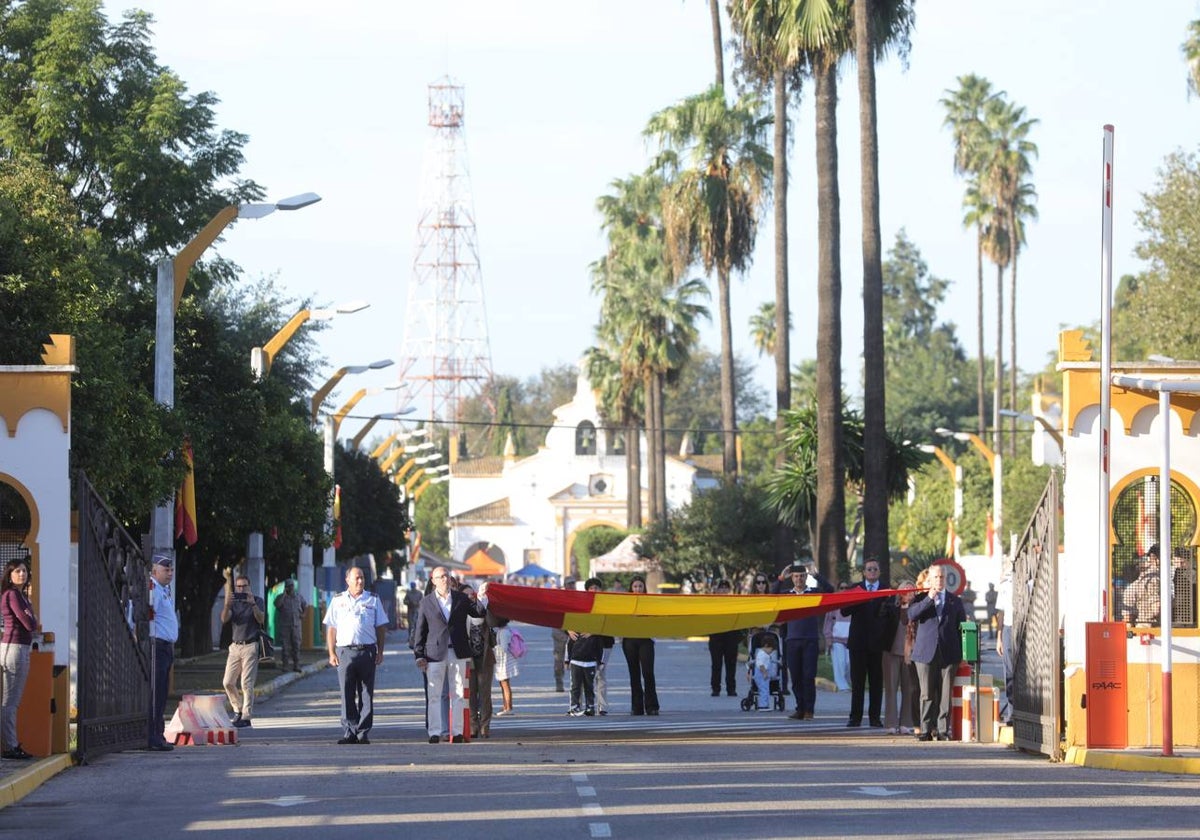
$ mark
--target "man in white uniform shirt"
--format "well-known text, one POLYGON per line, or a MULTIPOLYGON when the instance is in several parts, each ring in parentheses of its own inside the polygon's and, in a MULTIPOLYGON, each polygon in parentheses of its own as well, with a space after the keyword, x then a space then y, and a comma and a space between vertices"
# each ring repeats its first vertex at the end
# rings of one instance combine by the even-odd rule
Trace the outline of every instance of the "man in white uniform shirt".
POLYGON ((173 746, 166 742, 164 735, 164 714, 170 673, 174 657, 174 645, 178 641, 179 627, 171 588, 174 570, 172 556, 165 554, 155 554, 152 559, 149 602, 150 611, 149 620, 152 649, 152 691, 148 743, 148 749, 156 751, 173 751, 173 746))
POLYGON ((347 590, 332 598, 324 620, 329 661, 337 669, 342 698, 341 724, 343 733, 337 744, 369 744, 368 733, 373 723, 373 696, 376 668, 383 660, 386 630, 389 620, 381 602, 375 594, 365 591, 365 578, 361 568, 351 567, 346 574, 347 590))

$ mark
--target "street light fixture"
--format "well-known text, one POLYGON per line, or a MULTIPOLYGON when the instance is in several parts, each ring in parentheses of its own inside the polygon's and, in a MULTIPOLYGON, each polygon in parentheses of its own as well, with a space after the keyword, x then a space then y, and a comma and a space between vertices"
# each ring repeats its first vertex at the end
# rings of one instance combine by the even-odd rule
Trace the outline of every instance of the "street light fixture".
POLYGON ((338 314, 352 314, 370 307, 367 301, 351 301, 332 308, 322 309, 303 309, 291 318, 263 347, 251 348, 251 367, 256 379, 261 379, 269 373, 275 357, 290 338, 305 322, 329 320, 338 314))
POLYGON ((989 557, 994 560, 1002 559, 1004 554, 1002 545, 1003 533, 1002 527, 1003 521, 1002 456, 998 451, 993 451, 978 435, 968 432, 958 432, 942 427, 934 429, 937 434, 961 441, 968 441, 987 459, 992 477, 992 528, 993 536, 989 549, 989 557))
MULTIPOLYGON (((376 395, 391 390, 397 390, 406 386, 402 380, 382 387, 359 389, 334 415, 334 428, 335 438, 341 423, 354 407, 365 397, 376 395)), ((398 411, 390 412, 391 416, 398 417, 410 414, 415 411, 415 406, 410 405, 398 411)))
POLYGON ((950 474, 954 489, 954 519, 957 525, 963 514, 963 472, 962 467, 953 461, 943 449, 935 445, 925 444, 918 446, 919 450, 928 454, 934 454, 950 474))
POLYGON ((326 383, 314 394, 311 403, 311 413, 312 421, 315 425, 318 416, 320 407, 325 399, 341 379, 348 374, 359 374, 370 370, 383 369, 394 364, 392 359, 384 359, 365 365, 346 366, 336 370, 326 383))
MULTIPOLYGON (((408 432, 399 431, 392 434, 371 452, 370 457, 374 459, 378 459, 397 441, 403 442, 413 438, 428 435, 428 429, 421 427, 408 432)), ((385 414, 376 416, 380 419, 386 419, 390 416, 385 414)), ((372 424, 369 423, 366 428, 369 429, 372 424)), ((403 445, 400 452, 404 451, 403 445)), ((359 434, 365 434, 365 430, 359 434)))
MULTIPOLYGON (((426 441, 413 447, 406 447, 402 446, 393 452, 380 462, 380 468, 382 472, 386 473, 395 462, 403 455, 415 453, 432 449, 437 445, 430 441, 426 441)), ((405 472, 409 468, 417 461, 415 455, 401 468, 401 472, 405 472)))
MULTIPOLYGON (((412 413, 415 407, 407 406, 399 411, 381 413, 372 416, 357 434, 351 440, 351 448, 357 450, 368 433, 379 420, 397 420, 401 417, 412 413)), ((389 445, 403 433, 396 432, 387 439, 389 445)), ((421 428, 420 432, 424 434, 425 430, 421 428)))
POLYGON ((1003 408, 999 410, 1002 416, 1014 418, 1028 422, 1037 422, 1052 438, 1058 446, 1061 452, 1063 445, 1063 440, 1062 435, 1058 428, 1050 423, 1045 417, 1003 408))
MULTIPOLYGON (((314 193, 305 193, 284 199, 273 204, 253 203, 230 205, 220 211, 174 257, 161 259, 156 265, 156 329, 154 367, 154 394, 156 403, 172 409, 174 405, 174 382, 175 378, 174 355, 175 314, 190 270, 202 254, 216 239, 225 228, 239 218, 261 218, 277 210, 297 210, 320 201, 320 196, 314 193)), ((174 556, 172 529, 174 498, 154 508, 151 518, 151 550, 174 556)))

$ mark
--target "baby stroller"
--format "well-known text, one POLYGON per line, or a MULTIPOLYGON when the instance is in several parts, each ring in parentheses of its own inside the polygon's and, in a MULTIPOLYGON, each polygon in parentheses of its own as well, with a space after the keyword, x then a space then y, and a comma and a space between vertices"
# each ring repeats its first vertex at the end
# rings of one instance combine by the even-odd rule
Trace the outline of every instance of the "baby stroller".
MULTIPOLYGON (((747 673, 750 677, 749 693, 741 702, 741 710, 746 711, 755 711, 758 707, 758 688, 753 676, 755 658, 759 648, 765 639, 770 638, 773 642, 775 650, 781 653, 782 646, 779 635, 771 628, 750 631, 748 648, 749 652, 747 673)), ((785 710, 786 701, 781 688, 781 681, 778 675, 769 680, 769 692, 772 699, 772 707, 776 712, 785 710)))

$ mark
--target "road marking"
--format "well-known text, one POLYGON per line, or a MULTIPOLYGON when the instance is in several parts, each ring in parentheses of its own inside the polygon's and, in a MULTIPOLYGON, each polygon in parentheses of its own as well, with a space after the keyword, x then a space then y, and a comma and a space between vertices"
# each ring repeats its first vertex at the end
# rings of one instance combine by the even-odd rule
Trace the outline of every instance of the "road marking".
POLYGON ((590 836, 593 838, 608 838, 612 836, 611 829, 608 823, 589 823, 590 836))
POLYGON ((866 795, 883 797, 901 795, 910 793, 910 791, 904 790, 895 790, 884 787, 873 786, 871 787, 861 787, 851 792, 856 793, 860 793, 866 795))
POLYGON ((604 814, 603 808, 597 804, 582 805, 582 811, 585 816, 594 817, 603 816, 604 814))
POLYGON ((582 783, 588 781, 588 775, 585 773, 571 773, 571 780, 576 783, 582 783))
POLYGON ((293 796, 283 796, 273 800, 268 800, 268 804, 274 805, 278 807, 291 807, 309 802, 308 798, 302 795, 295 795, 293 796))
POLYGON ((581 797, 594 797, 597 795, 594 786, 577 786, 577 794, 581 797))

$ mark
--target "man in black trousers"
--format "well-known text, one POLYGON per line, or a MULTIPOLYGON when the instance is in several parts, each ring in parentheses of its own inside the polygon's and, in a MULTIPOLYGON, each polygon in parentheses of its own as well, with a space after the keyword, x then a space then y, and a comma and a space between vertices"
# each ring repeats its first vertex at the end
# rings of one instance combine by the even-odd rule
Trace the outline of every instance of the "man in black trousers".
MULTIPOLYGON (((869 682, 868 718, 871 727, 883 728, 881 713, 883 686, 882 674, 883 622, 881 615, 883 599, 874 599, 842 610, 842 615, 851 617, 851 621, 847 646, 849 651, 852 695, 848 727, 861 727, 863 718, 864 696, 869 682)), ((864 566, 864 580, 852 587, 873 591, 879 590, 880 564, 874 555, 867 557, 864 566)))

